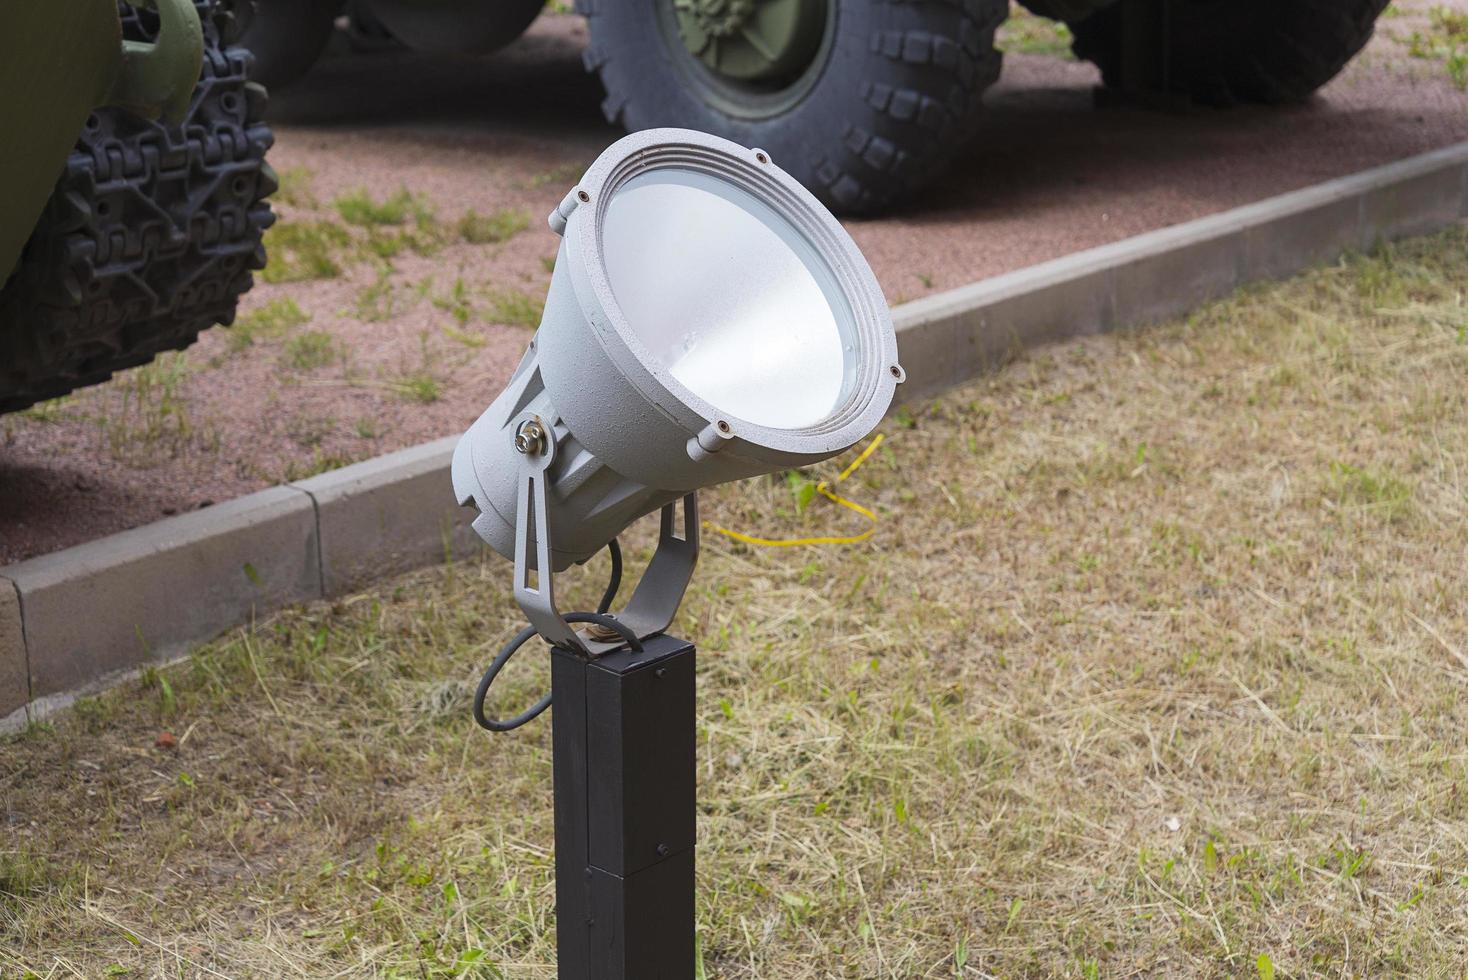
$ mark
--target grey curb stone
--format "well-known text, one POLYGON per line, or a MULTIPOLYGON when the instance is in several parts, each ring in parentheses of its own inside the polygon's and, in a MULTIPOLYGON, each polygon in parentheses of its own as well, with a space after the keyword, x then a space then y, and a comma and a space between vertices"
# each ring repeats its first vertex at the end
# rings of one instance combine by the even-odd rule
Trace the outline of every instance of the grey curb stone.
POLYGON ((29 666, 30 697, 37 700, 81 688, 97 677, 155 659, 166 659, 259 613, 321 596, 315 522, 310 496, 292 488, 278 487, 4 568, 19 594, 29 666))
MULTIPOLYGON (((0 569, 0 731, 11 727, 149 659, 174 656, 232 626, 285 605, 356 590, 376 578, 478 550, 466 513, 454 506, 449 473, 454 438, 448 438, 0 569)), ((900 392, 907 402, 934 394, 994 368, 1031 346, 1172 317, 1253 280, 1282 277, 1344 253, 1409 235, 1430 233, 1468 216, 1468 142, 1421 156, 927 297, 892 310, 908 382, 900 392)))
POLYGON ((1468 215, 1468 142, 1211 216, 1085 251, 906 304, 893 310, 902 362, 909 377, 899 396, 907 402, 927 397, 999 365, 1021 350, 1049 342, 1150 322, 1182 313, 1248 282, 1284 277, 1352 250, 1366 250, 1379 242, 1436 231, 1468 215))
POLYGON ((23 635, 19 595, 13 582, 0 577, 0 721, 18 713, 22 715, 30 699, 28 669, 23 635))
POLYGON ((477 550, 477 537, 470 526, 473 514, 455 503, 449 473, 456 437, 450 437, 383 456, 291 484, 310 495, 315 502, 319 532, 323 594, 329 598, 354 591, 376 579, 445 560, 448 556, 461 557, 477 550))

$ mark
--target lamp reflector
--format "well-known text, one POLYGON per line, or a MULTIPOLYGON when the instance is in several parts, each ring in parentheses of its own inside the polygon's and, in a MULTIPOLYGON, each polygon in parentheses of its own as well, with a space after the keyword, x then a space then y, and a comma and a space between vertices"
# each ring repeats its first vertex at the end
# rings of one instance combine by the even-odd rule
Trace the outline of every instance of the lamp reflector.
POLYGON ((612 291, 628 323, 649 354, 689 390, 728 416, 772 428, 801 429, 828 419, 849 390, 857 348, 852 313, 825 261, 788 220, 744 190, 710 175, 680 168, 664 168, 639 175, 617 189, 608 204, 602 226, 602 250, 612 291))

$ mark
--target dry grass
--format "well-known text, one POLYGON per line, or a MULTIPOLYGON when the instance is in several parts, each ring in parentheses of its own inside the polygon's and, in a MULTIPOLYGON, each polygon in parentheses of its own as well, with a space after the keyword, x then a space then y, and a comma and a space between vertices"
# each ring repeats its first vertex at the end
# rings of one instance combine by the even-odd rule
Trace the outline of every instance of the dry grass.
MULTIPOLYGON (((1221 302, 1182 324, 1044 350, 889 423, 887 445, 845 486, 884 515, 875 541, 853 549, 750 550, 713 538, 677 630, 700 641, 700 925, 703 975, 726 978, 1323 976, 1461 976, 1468 939, 1468 605, 1468 343, 1468 236, 1460 232, 1221 302)), ((553 977, 549 724, 494 738, 471 729, 470 684, 515 621, 501 561, 430 569, 346 601, 282 614, 0 746, 5 834, 0 855, 0 970, 95 976, 114 966, 133 975, 553 977), (153 745, 162 728, 179 737, 175 750, 153 745)), ((804 509, 779 477, 706 494, 712 520, 771 536, 843 528, 840 514, 818 502, 804 509)), ((501 709, 535 696, 545 682, 544 657, 527 656, 508 676, 501 709)), ((578 587, 588 600, 604 570, 599 558, 578 587)))

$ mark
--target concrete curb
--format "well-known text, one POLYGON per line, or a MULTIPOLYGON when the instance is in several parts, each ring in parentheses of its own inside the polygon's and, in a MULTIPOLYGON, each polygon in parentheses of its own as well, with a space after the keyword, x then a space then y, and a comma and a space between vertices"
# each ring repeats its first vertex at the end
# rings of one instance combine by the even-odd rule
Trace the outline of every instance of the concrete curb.
MULTIPOLYGON (((478 550, 465 513, 454 507, 448 482, 453 436, 0 569, 0 730, 19 727, 142 663, 176 655, 251 617, 300 601, 345 594, 383 576, 478 550)), ((1173 317, 1249 282, 1277 278, 1383 241, 1433 232, 1468 217, 1468 142, 1223 213, 1075 254, 903 305, 893 311, 907 383, 901 394, 911 402, 980 375, 1033 346, 1173 317)))
POLYGON ((894 310, 902 362, 909 378, 901 393, 908 400, 935 393, 991 369, 1025 349, 1058 340, 1153 322, 1183 313, 1247 283, 1283 277, 1351 251, 1364 251, 1381 242, 1437 231, 1468 216, 1468 142, 1254 204, 1074 254, 905 304, 894 310))
POLYGON ((470 528, 469 513, 455 505, 448 477, 456 435, 359 463, 290 485, 311 496, 317 509, 322 595, 329 597, 346 594, 375 579, 477 551, 477 537, 470 528))

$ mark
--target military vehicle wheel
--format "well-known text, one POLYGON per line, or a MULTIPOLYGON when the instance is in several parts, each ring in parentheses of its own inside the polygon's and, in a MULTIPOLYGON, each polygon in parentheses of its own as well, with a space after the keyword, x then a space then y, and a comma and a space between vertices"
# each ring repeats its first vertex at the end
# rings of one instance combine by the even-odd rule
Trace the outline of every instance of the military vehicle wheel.
MULTIPOLYGON (((99 109, 88 121, 0 299, 0 412, 14 411, 107 379, 113 372, 147 362, 162 351, 186 347, 212 324, 233 322, 238 297, 252 286, 251 271, 265 266, 262 233, 275 220, 265 199, 276 187, 275 176, 263 159, 273 137, 261 121, 265 100, 264 89, 246 81, 249 53, 220 44, 218 20, 204 17, 206 41, 203 69, 187 117, 179 126, 146 120, 119 109, 99 109)), ((123 23, 130 36, 147 35, 148 17, 127 16, 123 23)), ((211 0, 204 0, 200 12, 214 13, 211 0)))
POLYGON ((875 210, 919 186, 944 165, 971 131, 983 92, 998 76, 1001 58, 994 46, 994 31, 1008 15, 1006 0, 579 0, 590 34, 586 66, 599 72, 606 94, 603 110, 608 119, 630 130, 674 126, 705 130, 763 149, 832 208, 849 213, 875 210))
POLYGON ((243 18, 245 26, 238 43, 255 56, 251 79, 270 89, 281 88, 301 78, 319 59, 331 36, 342 5, 341 0, 251 0, 250 9, 243 18))
POLYGON ((1096 62, 1107 86, 1183 96, 1201 104, 1282 103, 1303 100, 1337 75, 1371 38, 1376 20, 1390 0, 1123 0, 1071 25, 1076 56, 1096 62), (1146 39, 1144 46, 1127 65, 1129 30, 1146 39))

